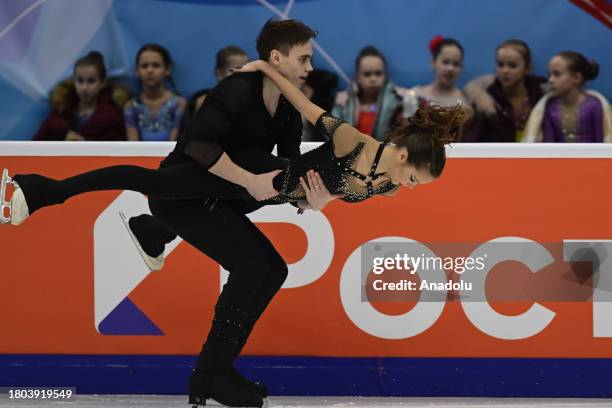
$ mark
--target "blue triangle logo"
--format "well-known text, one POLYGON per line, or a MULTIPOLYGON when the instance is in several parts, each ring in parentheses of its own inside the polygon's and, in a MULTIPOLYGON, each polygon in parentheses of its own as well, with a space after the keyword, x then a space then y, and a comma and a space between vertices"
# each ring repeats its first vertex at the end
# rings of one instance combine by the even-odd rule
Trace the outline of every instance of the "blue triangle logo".
POLYGON ((99 325, 98 329, 101 334, 106 335, 165 335, 128 297, 126 297, 99 325))

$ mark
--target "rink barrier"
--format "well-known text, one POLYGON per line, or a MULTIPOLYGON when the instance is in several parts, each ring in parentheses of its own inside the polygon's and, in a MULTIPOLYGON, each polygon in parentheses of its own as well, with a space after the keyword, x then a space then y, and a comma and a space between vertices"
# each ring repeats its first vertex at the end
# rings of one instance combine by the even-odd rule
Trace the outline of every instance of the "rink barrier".
MULTIPOLYGON (((345 358, 301 357, 239 357, 237 367, 246 377, 266 383, 271 395, 296 396, 371 396, 434 397, 611 398, 612 359, 598 359, 412 358, 345 358)), ((196 356, 176 356, 26 355, 1 355, 0 360, 0 387, 52 386, 59 387, 76 387, 77 394, 136 394, 187 395, 187 382, 196 356)))
MULTIPOLYGON (((477 325, 472 326, 458 305, 449 305, 432 327, 415 336, 394 333, 395 339, 375 336, 358 326, 337 301, 341 271, 355 247, 375 234, 387 234, 388 224, 356 226, 344 217, 346 210, 357 216, 366 213, 402 214, 403 207, 409 208, 414 220, 393 219, 392 231, 405 230, 407 235, 452 239, 469 233, 484 241, 511 233, 543 242, 570 239, 612 240, 609 179, 612 155, 612 145, 584 145, 466 144, 449 147, 449 164, 455 171, 445 173, 438 185, 456 199, 446 201, 451 211, 437 206, 441 194, 425 186, 421 195, 402 194, 381 206, 382 198, 338 212, 339 206, 324 211, 337 231, 332 265, 318 281, 282 291, 257 327, 238 364, 247 376, 266 382, 272 395, 452 396, 515 397, 612 397, 612 315, 589 300, 552 306, 559 316, 549 326, 530 336, 512 340, 496 338, 477 325), (486 213, 478 204, 463 205, 471 196, 461 188, 474 188, 474 180, 486 180, 490 195, 478 198, 502 206, 486 213), (555 193, 572 202, 565 219, 550 215, 555 193), (495 200, 501 197, 519 197, 528 188, 534 210, 495 200), (505 215, 515 210, 531 216, 526 222, 518 217, 498 228, 497 212, 505 215), (433 217, 457 226, 442 230, 445 224, 415 223, 433 217), (555 184, 530 185, 530 174, 555 184), (557 171, 550 174, 537 173, 538 168, 557 171), (457 208, 470 210, 464 218, 457 208), (515 159, 526 168, 514 168, 515 159)), ((10 226, 0 230, 3 252, 15 255, 27 247, 37 249, 36 257, 26 250, 21 256, 4 257, 0 273, 2 302, 0 353, 0 387, 23 386, 75 386, 78 393, 119 394, 185 394, 188 375, 202 341, 220 281, 207 279, 189 315, 201 318, 196 328, 175 313, 171 299, 160 297, 159 289, 170 283, 181 295, 195 285, 191 281, 175 283, 171 278, 196 259, 183 245, 181 259, 171 259, 164 271, 139 278, 147 283, 125 291, 126 299, 98 316, 98 301, 109 293, 94 291, 96 279, 104 279, 117 265, 107 265, 97 275, 95 251, 96 222, 117 196, 111 192, 76 199, 68 206, 47 209, 55 217, 34 217, 18 230, 10 226), (69 242, 72 251, 68 256, 60 252, 69 242), (70 229, 59 238, 55 232, 61 228, 70 229), (138 328, 127 318, 140 317, 138 328)), ((6 166, 15 171, 47 171, 58 177, 101 165, 134 163, 152 167, 173 148, 173 143, 0 142, 0 167, 6 166)), ((119 266, 143 265, 137 254, 133 260, 119 259, 119 266)), ((220 273, 218 266, 203 261, 205 267, 220 273)), ((305 151, 318 144, 304 144, 305 151)), ((118 228, 123 228, 113 212, 118 228)), ((113 232, 111 239, 123 237, 113 232)))

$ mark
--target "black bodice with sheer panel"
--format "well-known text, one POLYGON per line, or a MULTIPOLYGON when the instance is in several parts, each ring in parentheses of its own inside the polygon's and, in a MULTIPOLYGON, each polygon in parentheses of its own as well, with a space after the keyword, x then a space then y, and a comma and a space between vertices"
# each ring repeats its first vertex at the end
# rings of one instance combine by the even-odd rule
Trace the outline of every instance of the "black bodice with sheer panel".
POLYGON ((363 141, 358 141, 348 154, 337 157, 334 151, 334 133, 343 122, 327 113, 323 113, 317 122, 317 128, 328 137, 328 141, 299 157, 290 160, 280 158, 285 164, 285 170, 274 178, 274 186, 281 194, 265 202, 271 204, 295 201, 305 199, 305 194, 299 182, 299 178, 303 176, 311 169, 318 172, 328 190, 333 194, 344 194, 343 200, 347 202, 359 202, 378 194, 387 193, 398 187, 389 181, 375 184, 373 182, 385 174, 376 172, 385 144, 380 144, 375 158, 367 175, 360 174, 354 170, 354 164, 366 145, 363 141), (350 178, 355 178, 362 181, 366 186, 359 186, 350 182, 350 178))

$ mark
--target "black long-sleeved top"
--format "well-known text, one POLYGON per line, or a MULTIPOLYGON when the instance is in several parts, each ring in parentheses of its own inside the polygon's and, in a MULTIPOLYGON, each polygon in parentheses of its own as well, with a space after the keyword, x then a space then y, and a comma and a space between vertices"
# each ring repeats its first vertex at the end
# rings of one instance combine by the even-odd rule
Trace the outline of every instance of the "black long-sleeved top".
POLYGON ((299 113, 281 94, 275 116, 271 116, 265 106, 263 98, 263 74, 259 72, 235 74, 224 79, 209 93, 187 129, 178 138, 175 148, 163 162, 163 167, 194 160, 206 169, 214 165, 224 152, 231 157, 232 153, 251 148, 261 149, 270 152, 277 144, 277 155, 294 159, 300 155, 299 146, 301 141, 302 121, 299 113))

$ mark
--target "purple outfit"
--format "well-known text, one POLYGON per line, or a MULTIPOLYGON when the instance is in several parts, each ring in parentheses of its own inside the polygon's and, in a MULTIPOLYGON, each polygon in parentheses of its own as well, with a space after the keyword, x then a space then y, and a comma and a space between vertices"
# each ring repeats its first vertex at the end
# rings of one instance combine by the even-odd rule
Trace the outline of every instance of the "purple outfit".
POLYGON ((568 140, 562 126, 562 120, 560 107, 558 98, 554 97, 547 102, 542 123, 542 142, 566 142, 570 141, 591 143, 596 142, 603 142, 603 110, 600 101, 595 97, 587 94, 586 98, 579 108, 576 133, 572 139, 568 140))

